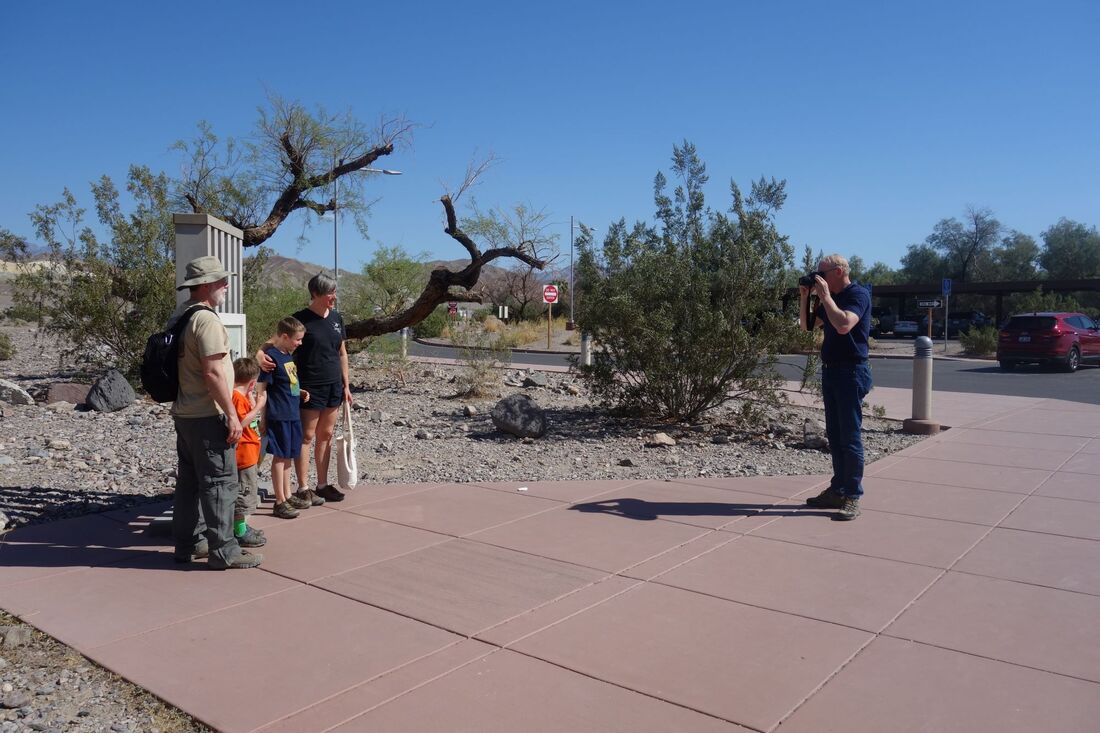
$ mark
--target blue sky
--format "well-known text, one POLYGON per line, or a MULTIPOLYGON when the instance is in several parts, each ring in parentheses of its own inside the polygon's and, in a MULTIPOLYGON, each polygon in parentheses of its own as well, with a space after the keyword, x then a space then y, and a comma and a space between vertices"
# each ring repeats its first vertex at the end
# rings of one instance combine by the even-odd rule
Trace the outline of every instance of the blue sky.
MULTIPOLYGON (((306 104, 351 110, 365 120, 400 113, 421 124, 412 147, 380 162, 405 174, 376 179, 368 193, 381 197, 370 220, 371 239, 364 242, 350 222, 341 228, 341 267, 356 268, 381 243, 450 259, 463 253, 442 231, 441 181, 458 182, 471 156, 491 151, 502 159, 475 192, 482 206, 527 203, 549 212, 567 256, 570 214, 601 230, 612 220, 652 217, 652 176, 667 166, 674 143, 694 141, 711 174, 708 203, 724 210, 731 177, 744 187, 761 175, 788 180, 788 199, 778 223, 794 244, 897 264, 907 244, 923 240, 940 218, 961 215, 968 205, 991 208, 1005 226, 1036 236, 1061 217, 1100 225, 1100 2, 660 2, 449 3, 279 2, 24 2, 0 3, 0 53, 4 110, 0 117, 0 227, 30 235, 27 211, 56 199, 67 185, 90 207, 89 182, 107 173, 121 183, 131 162, 177 174, 181 160, 167 148, 205 118, 221 136, 248 136, 268 90, 306 104)), ((311 243, 299 247, 299 221, 291 221, 268 243, 281 253, 321 263, 332 262, 331 226, 311 230, 311 243)))

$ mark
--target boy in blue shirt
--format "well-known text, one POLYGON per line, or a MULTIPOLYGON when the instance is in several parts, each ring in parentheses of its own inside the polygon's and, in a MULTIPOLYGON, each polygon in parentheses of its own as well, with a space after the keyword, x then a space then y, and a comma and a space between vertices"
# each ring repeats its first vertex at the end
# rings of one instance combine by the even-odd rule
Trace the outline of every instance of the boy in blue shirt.
POLYGON ((306 327, 294 317, 286 317, 278 323, 273 344, 264 350, 265 354, 275 362, 275 368, 269 372, 261 372, 257 387, 259 395, 267 394, 266 421, 267 452, 274 456, 271 470, 275 502, 273 516, 291 520, 299 515, 299 510, 310 506, 309 502, 302 502, 290 492, 290 474, 294 459, 298 457, 302 444, 302 425, 299 412, 300 402, 309 400, 309 392, 300 388, 296 367, 291 355, 302 342, 306 327))

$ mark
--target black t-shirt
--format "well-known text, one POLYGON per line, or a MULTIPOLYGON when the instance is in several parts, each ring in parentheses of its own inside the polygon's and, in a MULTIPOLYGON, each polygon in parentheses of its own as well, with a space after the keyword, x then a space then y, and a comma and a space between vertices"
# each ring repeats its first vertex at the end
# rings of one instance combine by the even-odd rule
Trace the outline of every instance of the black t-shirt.
POLYGON ((314 386, 327 385, 343 381, 340 359, 340 346, 347 339, 342 317, 336 310, 330 310, 326 317, 321 317, 307 307, 292 315, 304 324, 306 330, 301 344, 293 354, 301 383, 307 390, 314 386))
POLYGON ((861 361, 868 359, 868 345, 871 307, 870 292, 863 286, 854 282, 839 293, 833 294, 833 299, 840 310, 854 313, 860 319, 857 325, 846 334, 839 334, 828 319, 822 306, 817 307, 817 317, 823 321, 824 335, 821 358, 825 364, 842 363, 861 361))

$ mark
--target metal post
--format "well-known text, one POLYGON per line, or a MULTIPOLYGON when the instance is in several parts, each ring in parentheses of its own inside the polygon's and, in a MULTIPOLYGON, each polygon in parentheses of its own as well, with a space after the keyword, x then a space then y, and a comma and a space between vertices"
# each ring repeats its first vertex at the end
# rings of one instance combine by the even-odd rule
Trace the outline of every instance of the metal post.
POLYGON ((916 339, 913 364, 912 403, 912 417, 903 421, 903 430, 911 434, 928 435, 938 433, 941 425, 931 419, 933 357, 932 359, 933 342, 930 338, 922 336, 916 339))
POLYGON ((569 292, 570 302, 569 317, 566 326, 567 330, 572 330, 575 328, 574 311, 574 248, 574 217, 570 216, 570 258, 569 281, 569 292))
MULTIPOLYGON (((334 278, 338 294, 339 267, 338 262, 339 258, 338 251, 338 214, 337 210, 338 192, 338 179, 334 174, 333 181, 333 208, 334 230, 334 278)), ((336 157, 334 153, 333 158, 333 169, 335 172, 336 164, 336 157)))
POLYGON ((591 334, 583 330, 581 335, 580 356, 580 364, 583 366, 591 366, 592 361, 591 356, 591 334))
POLYGON ((405 327, 400 330, 400 351, 402 359, 407 359, 408 353, 408 342, 409 328, 405 327))

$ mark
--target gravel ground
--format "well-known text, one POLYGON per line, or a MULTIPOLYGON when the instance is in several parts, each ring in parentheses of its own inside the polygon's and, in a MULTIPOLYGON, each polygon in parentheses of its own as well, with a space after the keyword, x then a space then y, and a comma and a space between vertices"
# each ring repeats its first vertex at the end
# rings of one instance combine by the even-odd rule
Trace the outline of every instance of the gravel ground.
MULTIPOLYGON (((545 374, 545 386, 522 386, 527 374, 517 370, 498 370, 488 395, 477 399, 454 395, 465 367, 418 365, 370 368, 363 353, 353 356, 354 419, 361 479, 368 482, 447 482, 748 476, 820 474, 831 471, 828 452, 806 446, 804 430, 822 420, 822 411, 790 406, 766 408, 761 420, 749 425, 741 418, 742 402, 732 402, 709 413, 704 424, 660 424, 610 418, 591 405, 583 385, 570 374, 545 374), (522 440, 497 432, 488 413, 498 400, 513 393, 528 393, 548 414, 552 428, 541 440, 522 440), (650 447, 663 432, 674 445, 650 447)), ((77 366, 59 363, 52 346, 38 342, 34 328, 3 325, 17 349, 14 359, 0 363, 0 377, 18 383, 38 400, 34 406, 0 405, 0 507, 10 528, 164 499, 174 490, 174 430, 166 408, 143 400, 110 415, 90 412, 65 403, 45 405, 45 392, 52 381, 91 381, 77 366)), ((36 631, 19 647, 0 647, 0 685, 12 686, 0 695, 0 733, 28 730, 165 731, 206 730, 181 714, 36 631)), ((920 440, 900 432, 900 423, 868 416, 864 424, 868 463, 920 440)), ((6 616, 0 624, 19 624, 6 616)))

